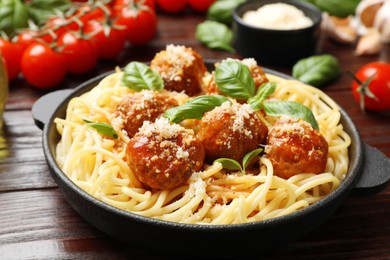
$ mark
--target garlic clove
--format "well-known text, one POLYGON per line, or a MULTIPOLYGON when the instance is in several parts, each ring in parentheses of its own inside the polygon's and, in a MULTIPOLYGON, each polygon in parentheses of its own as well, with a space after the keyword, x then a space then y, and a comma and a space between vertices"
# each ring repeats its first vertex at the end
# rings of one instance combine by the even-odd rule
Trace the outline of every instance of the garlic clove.
POLYGON ((323 13, 323 17, 321 25, 322 30, 329 38, 341 43, 354 43, 358 36, 356 30, 353 25, 353 16, 349 16, 345 18, 340 18, 335 16, 331 16, 327 13, 323 13))
POLYGON ((355 55, 359 56, 368 55, 373 55, 378 54, 381 50, 383 46, 383 43, 381 39, 381 35, 379 31, 375 28, 371 28, 369 29, 368 29, 366 34, 361 37, 360 38, 357 44, 355 51, 355 55))

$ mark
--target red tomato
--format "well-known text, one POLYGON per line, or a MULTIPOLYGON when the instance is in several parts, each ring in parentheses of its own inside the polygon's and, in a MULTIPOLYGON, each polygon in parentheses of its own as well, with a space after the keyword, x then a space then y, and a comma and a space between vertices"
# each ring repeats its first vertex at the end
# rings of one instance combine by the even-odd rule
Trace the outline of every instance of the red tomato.
POLYGON ((173 14, 181 12, 186 8, 187 0, 156 0, 157 5, 161 8, 162 11, 173 14))
POLYGON ((68 19, 63 17, 53 16, 47 20, 44 26, 43 26, 38 34, 42 34, 39 38, 43 40, 44 42, 51 43, 63 33, 69 30, 76 30, 80 27, 79 26, 76 22, 72 22, 68 24, 68 19))
POLYGON ((84 28, 85 34, 89 34, 93 35, 91 39, 95 41, 97 46, 98 52, 98 58, 105 60, 115 59, 123 50, 126 42, 125 36, 122 31, 117 29, 114 27, 109 27, 109 33, 110 34, 106 35, 104 26, 109 26, 103 24, 103 21, 93 20, 86 24, 84 28))
POLYGON ((19 43, 22 47, 23 51, 29 46, 37 41, 35 38, 38 33, 37 31, 28 29, 26 29, 19 32, 18 31, 17 39, 17 43, 19 43))
POLYGON ((21 44, 17 43, 13 43, 10 41, 6 39, 2 38, 0 38, 0 50, 3 56, 7 70, 8 79, 11 80, 15 79, 19 74, 20 72, 20 64, 23 52, 23 48, 21 44))
POLYGON ((116 13, 117 18, 113 24, 125 27, 123 31, 125 35, 127 40, 131 43, 135 45, 141 45, 146 43, 152 39, 155 35, 157 31, 157 17, 156 12, 149 8, 145 8, 143 4, 138 3, 134 3, 124 7, 116 13))
POLYGON ((135 2, 139 4, 144 4, 142 5, 147 6, 150 8, 154 11, 156 11, 156 7, 155 0, 115 0, 112 5, 114 10, 114 12, 119 10, 123 8, 124 6, 128 6, 130 3, 135 2))
POLYGON ((188 0, 188 3, 190 7, 196 11, 201 12, 206 12, 209 8, 216 0, 188 0))
POLYGON ((51 48, 47 45, 42 43, 37 42, 29 46, 24 52, 22 57, 21 66, 21 70, 27 82, 33 86, 42 89, 48 89, 53 87, 61 82, 64 78, 66 73, 66 69, 64 59, 62 55, 51 48))
POLYGON ((107 14, 110 16, 112 12, 111 8, 109 6, 105 6, 105 9, 102 8, 104 7, 99 7, 99 6, 95 8, 96 7, 89 5, 91 4, 85 4, 80 7, 80 8, 76 13, 75 15, 79 15, 81 13, 85 13, 80 17, 80 21, 85 24, 89 21, 99 19, 103 19, 105 16, 105 11, 106 11, 110 12, 107 14))
POLYGON ((57 42, 58 46, 61 48, 61 52, 65 58, 65 60, 67 71, 73 74, 82 74, 87 72, 91 70, 96 66, 98 58, 98 52, 96 43, 94 41, 85 39, 73 32, 64 32, 59 38, 57 42))
POLYGON ((390 63, 378 62, 372 62, 365 65, 359 69, 355 75, 356 79, 352 84, 352 88, 353 94, 357 102, 359 102, 364 95, 363 103, 361 103, 362 109, 365 108, 369 110, 377 111, 381 111, 390 110, 390 63), (368 82, 368 86, 364 87, 364 83, 368 82), (372 76, 372 80, 369 82, 369 81, 372 76))

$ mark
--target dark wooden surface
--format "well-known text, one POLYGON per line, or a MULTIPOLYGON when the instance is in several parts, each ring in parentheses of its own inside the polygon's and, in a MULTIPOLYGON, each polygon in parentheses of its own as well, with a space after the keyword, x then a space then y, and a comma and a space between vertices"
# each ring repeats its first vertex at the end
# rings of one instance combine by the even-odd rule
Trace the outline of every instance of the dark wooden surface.
MULTIPOLYGON (((51 176, 45 161, 41 143, 41 130, 35 126, 30 110, 34 102, 45 93, 34 89, 21 80, 16 80, 10 84, 10 94, 4 115, 5 127, 0 137, 0 259, 171 259, 173 257, 120 243, 100 232, 85 221, 68 205, 51 176)), ((304 238, 282 247, 275 252, 266 255, 259 255, 258 258, 279 259, 390 259, 390 186, 383 191, 370 196, 360 197, 348 197, 337 211, 327 222, 304 238)), ((359 131, 364 142, 378 149, 390 157, 390 113, 362 113, 351 95, 351 79, 345 71, 355 72, 359 67, 368 62, 378 60, 390 62, 390 45, 386 45, 379 56, 357 57, 353 55, 353 46, 344 46, 324 39, 320 53, 329 53, 338 57, 343 70, 341 77, 323 89, 351 116, 359 131)), ((236 54, 211 50, 204 47, 194 37, 196 25, 204 20, 204 15, 188 13, 175 16, 159 15, 158 36, 146 46, 137 48, 129 47, 117 61, 102 63, 91 73, 78 77, 70 76, 57 88, 73 88, 81 82, 102 72, 114 69, 116 65, 122 66, 133 60, 148 61, 152 59, 155 53, 163 49, 169 43, 191 46, 207 59, 219 59, 227 57, 240 57, 236 54)), ((291 68, 271 67, 287 74, 291 74, 291 68)))

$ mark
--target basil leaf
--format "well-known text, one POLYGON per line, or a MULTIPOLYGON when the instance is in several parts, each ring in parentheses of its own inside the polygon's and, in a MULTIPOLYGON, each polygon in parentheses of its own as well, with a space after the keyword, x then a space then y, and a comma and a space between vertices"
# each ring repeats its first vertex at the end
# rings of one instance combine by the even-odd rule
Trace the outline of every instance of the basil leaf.
POLYGON ((329 13, 329 15, 341 17, 346 17, 350 15, 354 15, 357 6, 361 0, 325 0, 302 0, 308 2, 318 7, 321 11, 329 13))
POLYGON ((232 46, 233 34, 231 30, 224 24, 214 21, 207 20, 197 25, 196 30, 196 39, 208 47, 212 49, 216 49, 223 50, 231 52, 234 52, 234 48, 232 46))
POLYGON ((19 28, 23 28, 27 27, 28 23, 28 13, 26 5, 20 0, 0 0, 0 31, 4 31, 6 34, 11 35, 15 30, 19 28))
POLYGON ((207 17, 209 20, 213 20, 227 25, 231 25, 233 21, 232 13, 237 6, 242 3, 246 1, 244 0, 218 0, 212 4, 209 8, 207 12, 207 17))
POLYGON ((36 24, 43 24, 49 18, 54 15, 56 15, 56 12, 61 11, 66 11, 70 6, 70 2, 66 0, 36 0, 32 1, 28 4, 27 5, 29 16, 36 24))
POLYGON ((219 158, 214 161, 214 163, 217 162, 221 163, 223 168, 225 169, 232 170, 238 170, 243 171, 243 170, 241 166, 236 160, 228 158, 219 158))
POLYGON ((263 148, 259 148, 254 150, 250 152, 249 152, 243 157, 242 166, 244 170, 244 172, 246 168, 253 159, 260 154, 263 150, 263 148))
POLYGON ((214 79, 217 85, 219 90, 224 94, 240 100, 246 100, 254 96, 255 88, 255 83, 251 75, 249 68, 245 65, 239 61, 230 59, 232 60, 223 60, 215 70, 215 77, 214 79))
POLYGON ((304 120, 311 124, 313 128, 319 130, 319 126, 312 112, 309 108, 302 104, 297 102, 291 101, 268 101, 263 103, 264 109, 267 115, 272 116, 278 116, 287 115, 294 118, 299 118, 304 120))
POLYGON ((167 118, 172 122, 176 123, 184 120, 185 119, 193 118, 196 119, 201 119, 204 113, 211 110, 229 100, 228 98, 220 95, 202 95, 204 96, 199 96, 187 102, 180 106, 171 108, 166 111, 163 116, 167 118))
POLYGON ((124 69, 124 73, 122 79, 122 83, 128 87, 137 91, 145 90, 161 90, 165 87, 162 79, 160 75, 156 71, 152 70, 149 66, 143 63, 139 62, 130 62, 124 69))
POLYGON ((292 73, 293 77, 303 82, 316 87, 319 87, 337 78, 341 74, 341 69, 337 59, 333 56, 328 54, 318 55, 299 60, 293 67, 292 73))
POLYGON ((256 95, 253 97, 248 99, 248 103, 252 109, 253 110, 255 111, 261 109, 263 106, 263 102, 272 94, 273 94, 276 88, 276 83, 274 82, 269 82, 262 84, 259 88, 256 95))
POLYGON ((115 139, 119 138, 118 137, 118 135, 111 125, 107 123, 103 122, 92 122, 88 120, 83 120, 87 125, 93 128, 98 131, 101 135, 115 139))

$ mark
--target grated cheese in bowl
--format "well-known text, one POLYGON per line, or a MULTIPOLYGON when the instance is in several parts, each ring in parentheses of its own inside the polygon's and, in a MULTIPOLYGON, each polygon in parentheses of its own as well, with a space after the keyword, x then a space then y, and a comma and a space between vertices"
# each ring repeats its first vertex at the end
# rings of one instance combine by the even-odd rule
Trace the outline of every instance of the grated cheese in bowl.
POLYGON ((308 17, 299 9, 294 6, 288 4, 282 3, 276 3, 274 4, 268 4, 261 7, 256 10, 252 10, 245 12, 242 18, 248 24, 260 28, 272 29, 281 30, 290 30, 299 29, 311 26, 314 22, 308 17))

